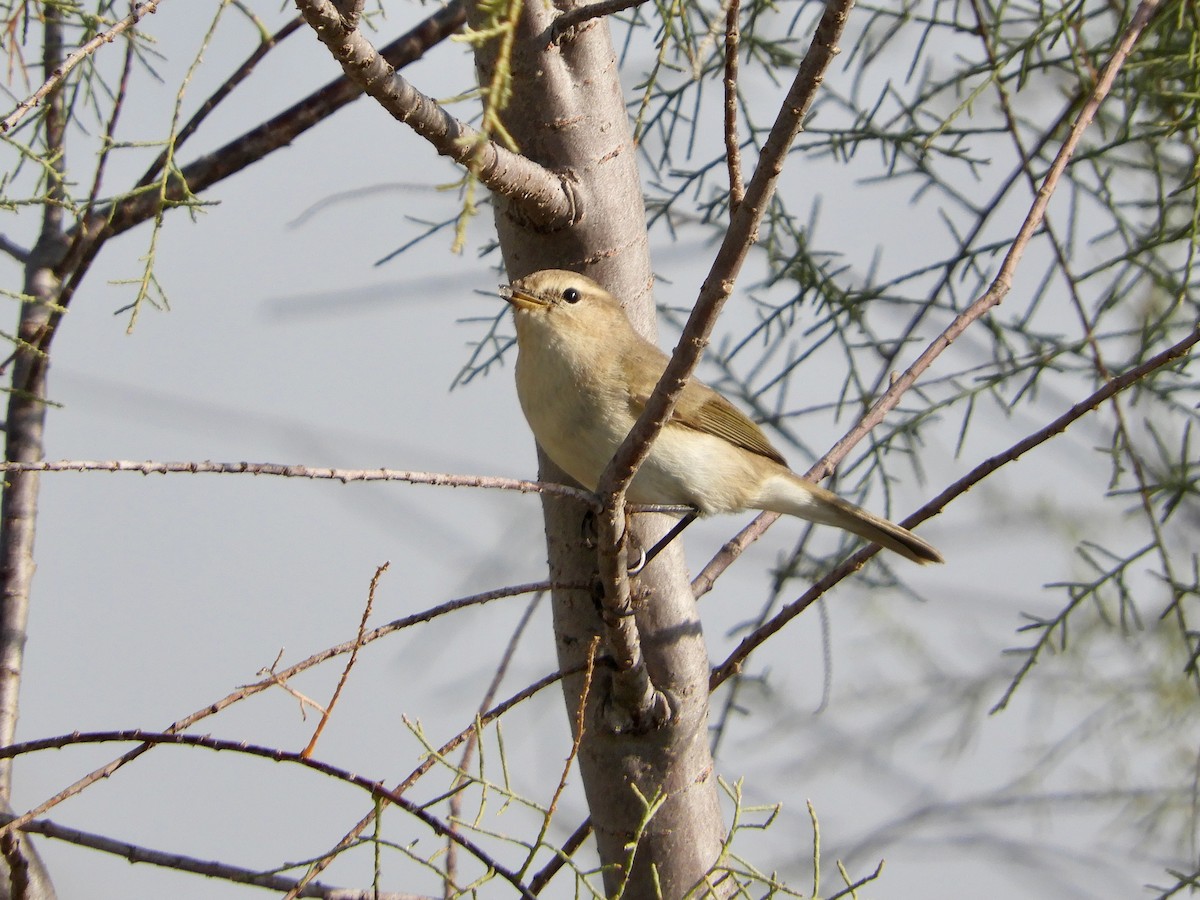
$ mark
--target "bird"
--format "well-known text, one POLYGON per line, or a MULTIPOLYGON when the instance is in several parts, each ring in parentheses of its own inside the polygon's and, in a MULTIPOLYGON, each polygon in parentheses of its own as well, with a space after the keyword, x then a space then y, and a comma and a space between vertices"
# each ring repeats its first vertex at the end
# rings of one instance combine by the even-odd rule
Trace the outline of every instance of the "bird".
MULTIPOLYGON (((514 315, 517 347, 516 383, 519 402, 533 435, 550 459, 582 486, 594 491, 606 466, 633 427, 670 360, 664 352, 636 331, 617 298, 589 277, 567 270, 551 269, 531 273, 500 288, 500 296, 510 304, 514 315)), ((626 498, 630 503, 694 508, 700 516, 756 510, 772 511, 843 529, 920 564, 945 561, 931 544, 904 528, 855 505, 793 472, 759 426, 716 390, 694 378, 687 382, 671 415, 628 488, 626 498)))

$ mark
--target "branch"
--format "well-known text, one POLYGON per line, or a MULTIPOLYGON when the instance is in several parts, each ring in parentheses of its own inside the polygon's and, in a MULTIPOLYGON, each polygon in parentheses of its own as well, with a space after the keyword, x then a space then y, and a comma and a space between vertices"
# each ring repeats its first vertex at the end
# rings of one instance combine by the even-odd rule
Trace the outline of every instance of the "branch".
MULTIPOLYGON (((271 671, 268 676, 257 682, 243 686, 215 702, 207 705, 168 726, 167 732, 181 731, 210 716, 217 714, 235 703, 274 687, 298 674, 337 656, 345 654, 394 632, 425 622, 453 611, 507 597, 560 587, 554 583, 538 582, 493 590, 446 602, 430 609, 391 622, 372 630, 362 637, 323 650, 280 672, 271 671)), ((143 744, 83 776, 57 794, 8 823, 12 827, 19 828, 98 781, 106 778, 150 749, 151 744, 143 744)), ((546 683, 552 683, 561 676, 556 672, 546 683)), ((408 788, 403 782, 399 792, 408 788)), ((503 703, 498 709, 508 709, 503 703)), ((411 777, 415 780, 419 775, 415 773, 411 777)))
POLYGON ((302 752, 303 757, 310 757, 314 751, 321 734, 328 723, 357 660, 358 654, 363 645, 367 624, 374 606, 376 591, 383 573, 390 567, 390 562, 385 562, 377 568, 369 586, 368 597, 360 621, 358 632, 348 659, 339 678, 328 704, 321 711, 321 717, 308 744, 302 752))
POLYGON ((726 15, 724 91, 724 131, 729 187, 729 208, 731 216, 735 214, 743 199, 745 192, 743 180, 740 148, 738 139, 737 114, 740 35, 739 28, 740 0, 729 0, 726 15))
MULTIPOLYGON (((517 874, 503 866, 475 842, 452 829, 417 803, 408 800, 382 783, 325 762, 305 757, 300 753, 209 736, 133 729, 70 734, 7 745, 0 748, 0 758, 9 759, 28 753, 77 745, 123 742, 136 742, 143 745, 164 744, 207 749, 219 752, 228 752, 297 765, 324 774, 368 792, 375 799, 392 803, 423 823, 438 835, 452 840, 490 870, 509 882, 524 899, 533 900, 534 895, 525 887, 517 874)), ((15 817, 12 821, 0 827, 0 835, 7 834, 21 817, 15 817)))
MULTIPOLYGON (((816 481, 831 473, 852 448, 880 423, 917 379, 966 328, 1002 301, 1010 289, 1014 272, 1030 240, 1040 227, 1050 199, 1084 132, 1091 122, 1100 104, 1109 92, 1119 71, 1158 4, 1159 0, 1142 0, 1123 36, 1043 180, 1028 214, 1013 241, 996 277, 986 292, 959 315, 891 385, 875 404, 844 437, 807 471, 805 477, 816 481)), ((776 513, 763 513, 724 546, 692 583, 698 596, 707 591, 723 571, 779 517, 776 513)))
POLYGON ((0 122, 0 133, 7 133, 32 109, 42 102, 63 80, 77 65, 105 44, 110 43, 121 34, 131 28, 146 15, 154 13, 162 0, 149 0, 135 7, 128 15, 108 31, 99 33, 67 57, 55 67, 41 87, 20 104, 4 119, 0 122))
POLYGON ((30 251, 14 242, 4 235, 0 235, 0 251, 12 258, 23 265, 27 263, 29 259, 30 251))
POLYGON ((824 73, 839 50, 836 45, 842 33, 853 0, 831 0, 819 22, 809 50, 799 68, 765 144, 743 200, 736 211, 672 357, 639 419, 600 479, 598 492, 606 504, 610 497, 621 497, 649 452, 651 443, 670 417, 680 393, 695 370, 719 312, 730 295, 734 281, 757 234, 758 225, 772 197, 787 154, 821 85, 824 73))
POLYGON ((575 194, 568 181, 526 158, 494 143, 481 133, 454 118, 432 99, 420 92, 394 70, 362 34, 346 26, 342 16, 331 0, 296 0, 298 8, 348 76, 395 118, 408 126, 432 145, 439 154, 449 157, 473 173, 489 189, 518 203, 533 224, 548 229, 565 228, 575 223, 581 215, 575 194))
POLYGON ((242 474, 339 481, 343 483, 380 481, 515 491, 525 493, 547 493, 574 499, 593 507, 597 504, 595 496, 588 491, 559 484, 491 476, 458 475, 442 473, 385 469, 347 469, 271 463, 193 461, 142 462, 122 460, 62 460, 54 461, 0 462, 0 471, 25 472, 63 472, 74 471, 131 472, 143 474, 216 474, 231 475, 242 474))
POLYGON ((1139 6, 1088 100, 1084 105, 1043 180, 1029 211, 988 290, 952 322, 889 388, 857 425, 834 446, 808 473, 809 477, 821 478, 830 473, 847 453, 897 405, 901 397, 945 349, 965 331, 967 327, 1003 301, 1011 288, 1013 275, 1031 239, 1041 226, 1050 199, 1084 132, 1091 123, 1099 106, 1111 89, 1117 75, 1160 0, 1141 0, 1139 6))
POLYGON ((647 0, 600 0, 600 2, 574 7, 556 18, 550 28, 550 44, 558 44, 566 34, 577 26, 593 19, 617 13, 640 5, 647 0))
MULTIPOLYGON (((405 792, 434 767, 436 762, 476 735, 479 729, 494 721, 513 707, 567 676, 576 674, 576 669, 563 672, 555 672, 528 686, 513 696, 484 713, 479 714, 473 723, 432 753, 426 754, 422 763, 393 789, 399 793, 405 792)), ((335 846, 314 863, 300 882, 302 886, 322 871, 335 859, 338 853, 350 846, 375 819, 380 810, 373 808, 335 846)), ((293 895, 289 894, 284 900, 292 900, 293 895)))
POLYGON ((626 490, 672 412, 678 398, 697 365, 717 317, 732 290, 733 283, 754 240, 760 220, 774 192, 786 156, 818 91, 825 71, 838 51, 837 45, 853 0, 831 0, 818 24, 808 53, 802 62, 762 150, 755 172, 735 213, 673 355, 637 422, 602 474, 597 491, 604 508, 598 517, 600 573, 605 585, 605 614, 610 646, 620 666, 614 678, 614 695, 627 701, 623 711, 635 725, 660 713, 664 708, 640 661, 640 650, 630 611, 624 505, 626 490))
MULTIPOLYGON (((27 822, 20 830, 121 857, 131 863, 143 863, 237 883, 262 887, 275 891, 289 891, 295 887, 296 879, 232 865, 151 849, 102 835, 64 826, 48 820, 38 820, 27 822)), ((312 882, 296 895, 305 897, 374 900, 418 900, 415 895, 350 891, 312 882)))
MULTIPOLYGON (((1042 428, 976 466, 971 472, 948 487, 901 523, 904 527, 912 528, 938 513, 952 501, 1001 467, 1016 460, 1025 453, 1063 432, 1074 422, 1129 387, 1161 368, 1188 355, 1200 341, 1200 326, 1186 337, 1138 366, 1111 380, 1042 428)), ((710 686, 712 690, 739 670, 750 653, 823 594, 846 577, 861 568, 879 548, 873 546, 864 548, 815 584, 797 600, 781 609, 773 618, 745 638, 726 660, 713 670, 710 686)), ((1002 710, 1011 695, 1011 690, 993 708, 991 712, 1002 710)))

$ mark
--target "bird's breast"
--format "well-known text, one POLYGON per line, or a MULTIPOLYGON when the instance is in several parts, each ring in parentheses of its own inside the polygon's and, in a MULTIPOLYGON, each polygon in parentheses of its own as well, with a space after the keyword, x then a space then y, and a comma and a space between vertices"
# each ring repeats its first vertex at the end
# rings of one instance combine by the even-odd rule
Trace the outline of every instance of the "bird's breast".
POLYGON ((616 374, 605 370, 612 361, 578 361, 564 354, 530 351, 522 346, 518 355, 516 378, 519 401, 528 423, 539 444, 556 464, 586 488, 594 490, 604 468, 634 423, 625 398, 617 396, 620 384, 616 374))
MULTIPOLYGON (((539 445, 558 466, 587 489, 594 490, 604 469, 633 426, 641 403, 633 403, 624 361, 599 353, 595 345, 584 347, 559 345, 552 337, 548 340, 521 340, 516 369, 517 390, 522 410, 539 445)), ((757 495, 764 468, 779 466, 718 436, 673 421, 662 430, 626 495, 632 503, 692 506, 707 514, 738 511, 749 507, 757 495)))

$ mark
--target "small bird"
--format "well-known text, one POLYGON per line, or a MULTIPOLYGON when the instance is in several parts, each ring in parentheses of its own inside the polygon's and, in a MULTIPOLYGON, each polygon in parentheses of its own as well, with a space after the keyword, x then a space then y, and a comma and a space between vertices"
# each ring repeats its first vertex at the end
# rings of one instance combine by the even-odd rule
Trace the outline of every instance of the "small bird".
MULTIPOLYGON (((665 353, 636 332, 617 299, 591 279, 567 270, 542 270, 500 288, 500 294, 513 308, 518 348, 516 379, 519 402, 536 440, 554 462, 585 488, 595 490, 602 472, 635 423, 669 361, 665 353)), ((864 510, 792 472, 760 428, 717 391, 694 379, 687 383, 672 414, 626 492, 628 501, 636 504, 690 506, 703 515, 758 509, 796 516, 812 522, 837 526, 919 563, 944 562, 937 549, 908 530, 864 510)))

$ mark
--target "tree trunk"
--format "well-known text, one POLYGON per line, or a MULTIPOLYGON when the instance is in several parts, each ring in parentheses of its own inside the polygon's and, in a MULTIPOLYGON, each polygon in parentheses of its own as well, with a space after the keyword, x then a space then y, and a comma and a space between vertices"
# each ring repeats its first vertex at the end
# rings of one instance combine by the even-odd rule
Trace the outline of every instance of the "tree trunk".
MULTIPOLYGON (((669 724, 641 735, 617 733, 607 724, 608 669, 599 665, 588 696, 579 763, 605 875, 610 895, 625 885, 626 897, 681 897, 711 871, 719 857, 724 833, 707 733, 708 658, 681 551, 673 547, 659 556, 637 580, 645 598, 637 606, 637 618, 650 677, 672 700, 676 714, 669 724), (648 823, 645 802, 662 801, 648 823), (638 848, 629 870, 630 846, 638 848)), ((646 223, 636 158, 608 27, 604 20, 591 20, 556 46, 548 46, 548 29, 555 11, 531 2, 524 10, 512 62, 514 93, 503 119, 523 154, 566 177, 578 200, 574 225, 551 233, 536 231, 502 197, 495 197, 497 229, 507 271, 512 279, 547 267, 582 271, 624 300, 635 324, 653 338, 654 312, 646 223)), ((583 543, 581 506, 546 496, 544 506, 551 577, 559 584, 589 584, 596 572, 596 554, 583 543)), ((559 660, 564 669, 579 668, 586 660, 592 636, 603 632, 591 591, 558 589, 554 594, 554 617, 559 660)), ((638 516, 631 534, 646 548, 674 522, 665 516, 638 516)), ((577 673, 563 682, 568 714, 576 730, 584 677, 577 673)), ((495 47, 489 44, 477 56, 483 85, 490 82, 495 47)), ((570 484, 570 480, 542 455, 541 478, 570 484)))

